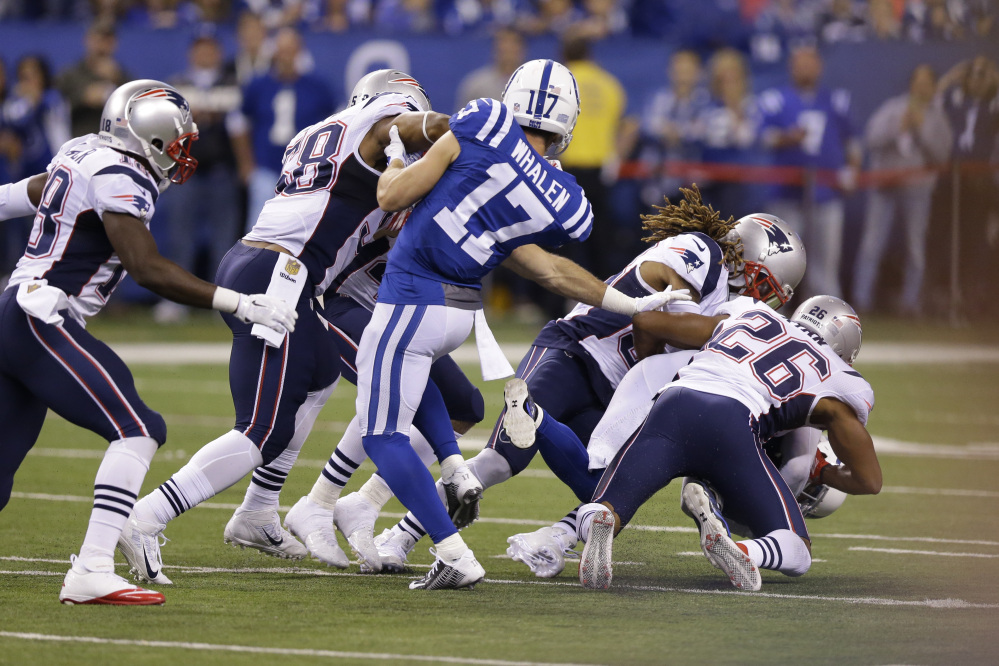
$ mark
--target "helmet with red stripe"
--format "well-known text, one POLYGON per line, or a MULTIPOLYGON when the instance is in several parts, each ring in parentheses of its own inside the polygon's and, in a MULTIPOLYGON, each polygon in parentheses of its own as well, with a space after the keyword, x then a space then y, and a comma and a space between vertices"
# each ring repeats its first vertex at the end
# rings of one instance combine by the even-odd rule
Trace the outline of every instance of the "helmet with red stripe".
POLYGON ((796 310, 790 319, 822 338, 840 358, 852 365, 859 352, 862 341, 862 327, 858 316, 851 306, 841 299, 831 296, 819 295, 806 300, 796 310))
POLYGON ((399 70, 387 69, 382 69, 370 73, 361 78, 355 85, 351 93, 348 107, 362 105, 371 98, 379 94, 389 92, 400 93, 409 96, 415 101, 416 111, 431 111, 432 109, 428 94, 416 79, 408 74, 399 70))

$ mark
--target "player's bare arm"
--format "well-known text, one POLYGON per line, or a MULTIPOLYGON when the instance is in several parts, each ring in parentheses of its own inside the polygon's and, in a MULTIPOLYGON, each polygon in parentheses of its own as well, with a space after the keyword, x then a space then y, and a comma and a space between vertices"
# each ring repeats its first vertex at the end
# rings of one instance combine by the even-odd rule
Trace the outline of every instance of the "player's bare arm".
POLYGON ((821 471, 820 482, 849 494, 878 494, 882 486, 882 473, 871 436, 850 406, 840 400, 824 397, 817 402, 809 418, 809 425, 827 429, 829 442, 842 464, 825 466, 821 471))
POLYGON ((673 269, 665 264, 657 261, 645 261, 638 267, 642 278, 654 291, 662 291, 671 285, 674 290, 687 289, 690 295, 690 300, 696 303, 700 302, 700 293, 694 288, 673 269))
POLYGON ((211 309, 216 286, 196 277, 160 254, 152 234, 139 219, 126 214, 107 212, 103 215, 105 230, 124 267, 139 285, 163 297, 182 304, 211 309))
POLYGON ((693 313, 651 312, 642 312, 633 316, 633 332, 636 353, 639 360, 663 351, 663 345, 668 344, 679 349, 699 349, 709 340, 720 322, 728 318, 728 315, 707 316, 693 313))
POLYGON ((460 153, 460 143, 449 130, 429 149, 424 157, 408 166, 404 165, 401 159, 392 159, 379 179, 377 190, 377 196, 379 207, 388 212, 397 212, 417 202, 429 192, 460 153))
POLYGON ((384 151, 391 141, 390 130, 393 127, 397 128, 401 140, 409 153, 413 153, 426 151, 441 137, 449 131, 449 115, 432 112, 409 112, 381 119, 374 124, 361 142, 359 152, 366 163, 382 171, 388 163, 384 151))

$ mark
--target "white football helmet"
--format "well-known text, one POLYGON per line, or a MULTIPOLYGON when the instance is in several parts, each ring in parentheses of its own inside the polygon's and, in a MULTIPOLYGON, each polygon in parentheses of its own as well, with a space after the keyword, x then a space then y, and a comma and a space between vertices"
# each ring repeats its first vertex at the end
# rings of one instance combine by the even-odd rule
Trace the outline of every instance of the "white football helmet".
POLYGON ((805 271, 806 255, 802 241, 786 222, 774 215, 755 213, 739 219, 731 233, 742 240, 744 264, 732 271, 730 286, 741 294, 766 302, 770 307, 777 309, 790 300, 805 271))
POLYGON ((428 94, 415 78, 399 70, 387 69, 372 71, 360 79, 353 88, 348 106, 363 105, 367 100, 376 95, 387 92, 396 92, 412 97, 416 103, 417 111, 431 111, 432 109, 428 94))
POLYGON ((549 156, 556 156, 567 148, 572 139, 572 135, 580 110, 578 87, 574 76, 564 65, 552 60, 539 59, 527 62, 517 69, 510 78, 503 92, 502 101, 512 112, 517 123, 523 127, 552 132, 561 138, 549 152, 549 156))
POLYGON ((99 136, 113 148, 144 157, 148 162, 161 187, 165 187, 170 182, 181 184, 194 173, 198 161, 190 155, 191 144, 198 138, 198 131, 193 119, 188 101, 172 87, 160 81, 146 79, 133 81, 117 88, 107 100, 102 113, 99 136))
POLYGON ((841 299, 831 296, 815 296, 801 303, 790 319, 821 337, 833 350, 838 356, 850 365, 854 363, 862 344, 862 327, 858 316, 851 306, 841 299))
MULTIPOLYGON (((845 501, 847 494, 842 491, 835 489, 823 484, 810 484, 805 487, 796 498, 803 516, 807 518, 820 518, 828 516, 839 508, 845 501)), ((827 439, 823 437, 818 444, 818 448, 830 464, 837 465, 839 461, 827 439)))

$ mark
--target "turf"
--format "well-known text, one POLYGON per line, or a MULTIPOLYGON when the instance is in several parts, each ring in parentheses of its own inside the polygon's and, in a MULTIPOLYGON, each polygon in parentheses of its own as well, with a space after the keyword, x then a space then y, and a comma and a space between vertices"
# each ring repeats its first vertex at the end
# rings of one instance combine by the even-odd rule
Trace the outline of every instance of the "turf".
MULTIPOLYGON (((507 535, 536 528, 512 521, 555 521, 576 502, 537 460, 529 474, 486 492, 481 521, 462 533, 487 570, 487 580, 471 591, 428 593, 407 590, 407 582, 433 560, 423 542, 416 548, 411 574, 368 576, 326 568, 313 560, 291 563, 222 545, 222 531, 232 509, 200 507, 170 524, 163 558, 176 585, 162 588, 168 603, 162 608, 65 607, 55 601, 69 555, 79 547, 89 512, 89 501, 30 498, 34 493, 87 498, 105 442, 52 416, 15 480, 15 497, 0 516, 0 571, 53 574, 0 573, 0 632, 301 650, 293 654, 267 655, 180 647, 71 643, 0 636, 0 664, 189 663, 233 664, 272 659, 288 663, 370 663, 373 656, 404 663, 421 657, 571 663, 996 663, 999 657, 993 634, 999 620, 998 460, 993 443, 972 458, 881 455, 887 490, 877 497, 851 497, 834 516, 810 523, 816 561, 807 575, 796 580, 765 571, 762 594, 739 594, 700 556, 696 535, 678 508, 678 484, 670 485, 639 512, 633 523, 673 530, 627 530, 615 541, 613 587, 607 592, 584 591, 576 582, 574 561, 558 579, 541 581, 503 555, 507 535), (191 571, 189 567, 252 571, 191 571), (925 494, 938 489, 970 493, 925 494)), ((999 369, 996 365, 914 366, 863 365, 857 365, 875 387, 877 403, 869 426, 875 435, 916 443, 947 445, 957 452, 995 440, 999 369)), ((233 415, 224 366, 132 366, 144 400, 166 416, 171 439, 154 461, 143 487, 146 493, 172 474, 205 442, 226 431, 233 415)), ((338 389, 290 477, 282 501, 287 506, 308 491, 353 410, 354 390, 348 386, 338 389)), ((225 331, 207 319, 165 331, 142 318, 97 320, 91 328, 101 337, 127 340, 173 339, 225 342, 225 331)), ((879 339, 952 340, 948 328, 914 329, 885 320, 879 339)), ((501 401, 501 383, 483 385, 489 416, 469 436, 486 438, 501 401)), ((501 341, 530 339, 531 330, 501 323, 495 328, 501 341)), ((245 483, 212 499, 213 506, 239 503, 245 483)), ((995 343, 989 331, 965 330, 958 336, 962 342, 995 343)), ((374 471, 365 464, 350 489, 374 471)), ((399 515, 402 506, 392 501, 385 512, 399 515)), ((390 526, 395 518, 384 516, 377 529, 390 526)))

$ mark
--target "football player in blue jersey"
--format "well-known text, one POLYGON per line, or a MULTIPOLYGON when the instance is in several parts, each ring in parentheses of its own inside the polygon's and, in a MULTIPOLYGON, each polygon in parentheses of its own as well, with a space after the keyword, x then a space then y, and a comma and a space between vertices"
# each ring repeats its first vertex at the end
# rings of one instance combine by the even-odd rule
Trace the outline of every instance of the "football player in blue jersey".
MULTIPOLYGON (((318 314, 317 296, 361 292, 340 291, 357 272, 384 252, 385 246, 375 242, 387 233, 395 217, 379 212, 376 191, 391 133, 401 150, 416 153, 425 150, 447 130, 447 116, 430 112, 429 100, 416 79, 395 71, 393 87, 302 130, 288 146, 274 196, 266 203, 252 230, 231 248, 219 268, 219 281, 230 286, 261 288, 296 307, 300 323, 289 336, 274 336, 229 317, 224 319, 234 334, 229 364, 231 392, 236 411, 234 428, 201 448, 190 461, 159 487, 137 502, 117 544, 139 579, 165 585, 171 582, 163 573, 159 539, 168 522, 239 481, 252 471, 266 484, 285 475, 341 374, 343 361, 336 330, 318 314)), ((302 558, 307 550, 281 527, 277 513, 265 500, 236 513, 226 529, 225 538, 235 544, 265 549, 278 556, 302 558)), ((437 457, 461 457, 449 421, 432 418, 422 430, 438 446, 437 457)), ((446 411, 439 390, 429 401, 446 411)), ((346 558, 333 563, 346 566, 346 558)))
POLYGON ((711 494, 699 483, 687 483, 682 492, 684 505, 698 523, 702 550, 712 565, 722 570, 737 589, 760 590, 760 568, 774 569, 790 576, 801 576, 811 567, 810 540, 794 495, 760 446, 777 433, 808 425, 828 430, 830 446, 842 462, 838 465, 815 465, 816 480, 849 494, 877 494, 881 489, 882 473, 866 423, 875 398, 869 383, 851 367, 861 346, 861 322, 849 305, 836 297, 820 296, 806 300, 788 320, 747 297, 733 300, 712 317, 669 314, 655 317, 648 329, 674 346, 702 348, 661 392, 641 429, 619 452, 600 480, 592 502, 579 508, 579 533, 585 544, 578 574, 583 587, 604 589, 612 582, 612 540, 645 501, 676 477, 687 475, 706 482, 726 501, 726 513, 758 537, 735 543, 711 494))
MULTIPOLYGON (((450 130, 419 160, 406 167, 403 146, 394 141, 386 150, 391 162, 378 182, 378 204, 389 212, 417 204, 390 254, 371 323, 365 330, 358 351, 358 410, 364 447, 394 494, 413 512, 436 544, 436 561, 424 578, 411 584, 415 590, 472 586, 484 577, 484 571, 458 533, 435 488, 433 479, 410 445, 408 434, 434 359, 460 345, 475 325, 485 379, 513 374, 488 331, 481 309, 481 278, 500 262, 556 293, 627 316, 691 297, 684 291, 669 290, 636 298, 608 285, 570 261, 542 250, 538 245, 555 246, 587 237, 593 220, 589 203, 574 179, 544 159, 568 146, 579 110, 577 85, 569 69, 551 60, 535 60, 520 67, 509 80, 502 100, 475 99, 450 119, 450 130)), ((442 478, 475 478, 461 459, 442 461, 442 478)), ((473 484, 458 499, 468 506, 478 501, 482 485, 473 484)), ((447 413, 439 409, 438 421, 447 422, 447 413)))
POLYGON ((198 133, 188 103, 175 89, 155 80, 138 80, 118 87, 106 101, 98 134, 89 134, 64 144, 43 174, 0 188, 0 219, 34 214, 33 233, 0 301, 0 422, 4 424, 3 455, 0 459, 0 510, 9 501, 14 473, 37 439, 48 409, 106 438, 110 444, 96 475, 93 508, 85 540, 64 581, 59 600, 69 604, 162 605, 163 594, 134 586, 114 573, 113 552, 155 451, 166 441, 166 426, 162 417, 145 405, 136 392, 132 375, 118 356, 84 329, 85 319, 101 310, 127 270, 139 284, 163 297, 187 305, 217 309, 246 326, 259 325, 279 336, 295 330, 296 311, 275 296, 248 294, 200 280, 160 255, 148 227, 159 195, 171 183, 184 183, 198 165, 188 152, 198 133))

